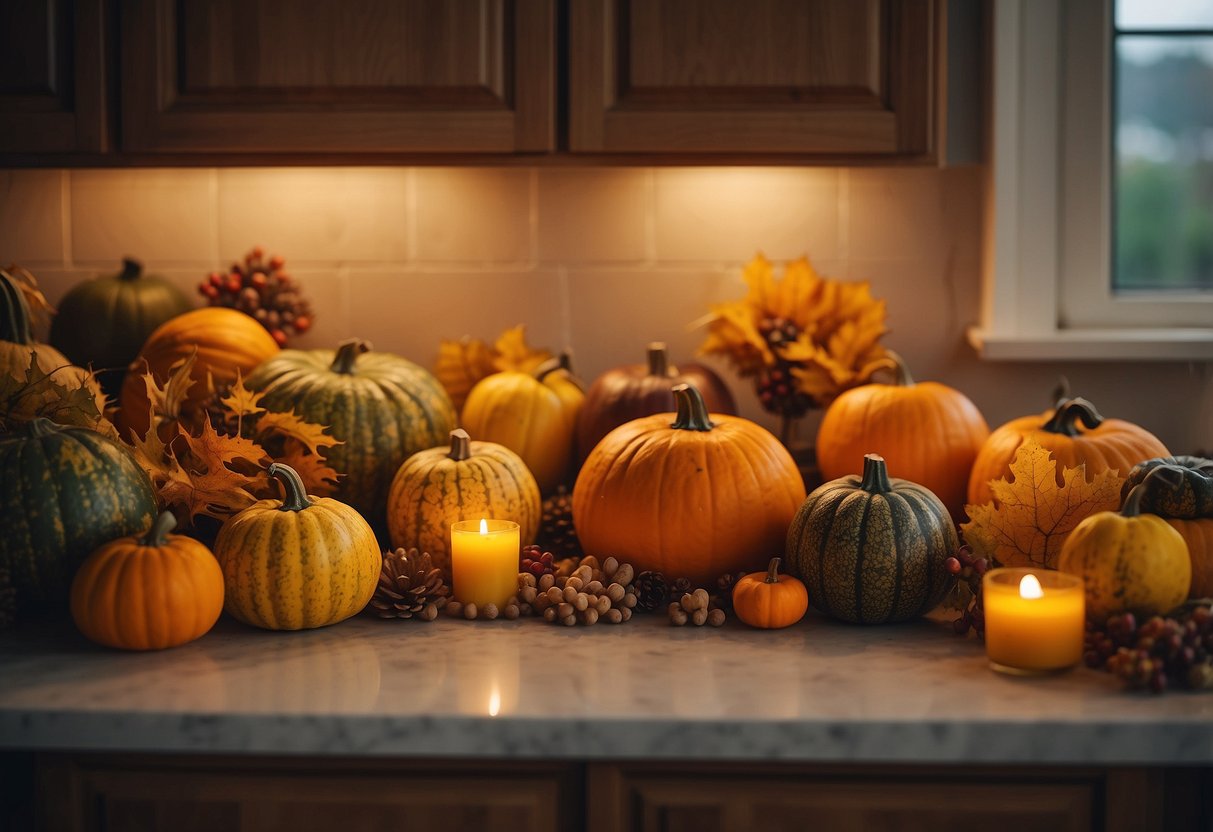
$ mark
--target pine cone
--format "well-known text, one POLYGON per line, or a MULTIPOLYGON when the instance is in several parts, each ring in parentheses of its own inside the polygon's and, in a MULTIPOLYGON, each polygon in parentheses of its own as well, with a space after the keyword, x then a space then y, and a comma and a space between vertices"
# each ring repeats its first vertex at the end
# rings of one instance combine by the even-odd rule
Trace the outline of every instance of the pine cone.
POLYGON ((669 594, 669 587, 663 574, 657 571, 647 570, 640 573, 636 578, 634 584, 637 597, 637 609, 647 612, 651 612, 661 608, 665 605, 669 594))
POLYGON ((555 493, 543 501, 541 525, 536 542, 546 551, 552 552, 556 559, 571 557, 578 557, 582 554, 581 547, 573 522, 571 494, 565 486, 559 486, 555 493))
POLYGON ((669 587, 669 597, 674 600, 680 599, 683 594, 691 593, 694 588, 690 580, 685 577, 679 577, 670 582, 669 587))
POLYGON ((0 631, 8 629, 15 623, 17 610, 17 598, 15 588, 12 584, 10 572, 7 567, 0 567, 0 631))
POLYGON ((380 618, 418 618, 429 621, 437 617, 439 610, 445 606, 450 590, 444 583, 441 570, 433 566, 430 555, 413 548, 408 550, 400 549, 385 553, 378 584, 370 605, 380 618))

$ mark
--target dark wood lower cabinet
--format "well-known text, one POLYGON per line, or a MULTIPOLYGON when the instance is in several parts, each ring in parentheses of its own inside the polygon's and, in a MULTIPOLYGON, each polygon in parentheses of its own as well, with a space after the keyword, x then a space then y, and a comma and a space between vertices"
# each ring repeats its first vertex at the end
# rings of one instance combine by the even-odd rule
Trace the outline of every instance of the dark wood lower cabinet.
POLYGON ((1211 830, 1212 769, 872 766, 668 762, 600 763, 507 761, 432 761, 224 756, 71 754, 1 755, 9 783, 23 783, 36 804, 19 811, 20 795, 7 795, 14 827, 63 832, 120 832, 218 830, 237 832, 415 829, 437 832, 508 830, 615 832, 727 832, 749 830, 828 830, 832 832, 936 832, 943 829, 979 829, 983 832, 1035 832, 1211 830))

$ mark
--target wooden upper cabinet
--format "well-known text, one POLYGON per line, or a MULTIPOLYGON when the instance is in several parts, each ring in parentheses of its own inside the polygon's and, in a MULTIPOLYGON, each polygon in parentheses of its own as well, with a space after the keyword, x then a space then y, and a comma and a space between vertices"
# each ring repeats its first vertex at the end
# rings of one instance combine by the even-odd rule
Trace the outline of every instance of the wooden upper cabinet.
POLYGON ((937 151, 936 111, 941 0, 570 0, 569 91, 570 150, 575 152, 729 154, 932 159, 937 151))
POLYGON ((122 2, 122 148, 135 153, 278 154, 361 153, 510 153, 555 150, 555 0, 141 0, 122 2))
POLYGON ((39 2, 0 1, 0 126, 0 153, 24 153, 45 154, 104 151, 107 145, 104 99, 104 31, 101 0, 43 0, 39 2))

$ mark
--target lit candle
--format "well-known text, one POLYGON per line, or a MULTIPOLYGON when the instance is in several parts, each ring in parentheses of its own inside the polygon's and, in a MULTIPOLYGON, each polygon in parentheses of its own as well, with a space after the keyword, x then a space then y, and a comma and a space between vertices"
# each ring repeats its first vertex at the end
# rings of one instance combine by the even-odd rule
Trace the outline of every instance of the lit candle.
POLYGON ((1005 672, 1025 674, 1051 672, 1071 667, 1080 661, 1083 652, 1085 607, 1083 583, 1080 577, 1054 571, 1019 568, 1004 568, 989 571, 983 578, 983 597, 986 649, 992 667, 1005 672))
POLYGON ((464 604, 475 603, 479 608, 491 602, 501 608, 517 591, 517 578, 519 570, 520 538, 519 524, 511 521, 483 519, 477 521, 460 521, 452 524, 451 541, 451 566, 455 598, 464 604))

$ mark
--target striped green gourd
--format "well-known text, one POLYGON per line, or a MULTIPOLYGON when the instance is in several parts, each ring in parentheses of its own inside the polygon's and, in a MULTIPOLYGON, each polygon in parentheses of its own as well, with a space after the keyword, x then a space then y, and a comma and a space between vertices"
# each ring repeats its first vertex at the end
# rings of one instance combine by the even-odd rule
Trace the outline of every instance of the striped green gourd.
POLYGON ((156 514, 156 505, 151 483, 130 452, 120 444, 89 429, 60 426, 42 417, 30 421, 22 433, 0 437, 0 481, 5 484, 0 506, 0 562, 10 568, 19 599, 24 607, 65 598, 75 570, 94 549, 111 540, 146 531, 156 514))
POLYGON ((791 523, 787 539, 788 570, 806 583, 812 605, 824 613, 851 623, 875 624, 912 620, 925 614, 942 600, 950 582, 945 563, 960 544, 946 507, 929 489, 905 480, 890 478, 883 457, 867 454, 862 476, 845 476, 822 485, 808 496, 791 523))
POLYGON ((384 352, 371 352, 368 342, 350 339, 335 350, 285 350, 261 364, 246 380, 247 388, 265 393, 260 405, 273 412, 291 411, 309 422, 329 426, 331 434, 342 442, 324 451, 328 464, 342 475, 334 497, 354 507, 374 524, 383 518, 389 486, 401 463, 413 453, 439 445, 455 426, 456 414, 447 393, 427 370, 401 357, 384 352))

